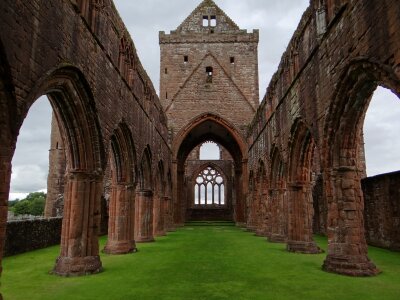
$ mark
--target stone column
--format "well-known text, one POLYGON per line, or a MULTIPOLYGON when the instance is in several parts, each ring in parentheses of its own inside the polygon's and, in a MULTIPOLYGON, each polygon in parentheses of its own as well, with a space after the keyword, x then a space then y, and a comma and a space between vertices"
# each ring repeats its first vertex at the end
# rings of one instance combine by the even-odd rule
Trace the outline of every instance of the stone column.
POLYGON ((321 253, 321 249, 318 247, 313 239, 312 224, 313 211, 312 194, 312 188, 311 183, 305 182, 293 182, 289 184, 289 215, 287 250, 291 252, 313 254, 321 253))
POLYGON ((270 209, 269 201, 267 193, 264 190, 263 192, 260 199, 259 204, 258 219, 259 217, 258 223, 258 227, 256 231, 256 235, 259 236, 265 237, 269 237, 271 232, 270 227, 270 221, 269 219, 270 215, 268 212, 269 207, 270 209))
POLYGON ((166 197, 161 197, 158 195, 154 197, 153 218, 153 223, 154 235, 157 236, 166 236, 165 225, 164 205, 165 200, 163 199, 166 197))
POLYGON ((109 205, 109 217, 108 238, 107 243, 104 249, 104 252, 110 254, 123 254, 135 252, 137 251, 134 239, 134 231, 135 203, 134 186, 129 184, 117 184, 112 189, 112 193, 109 205))
POLYGON ((374 276, 380 272, 372 261, 368 258, 363 216, 364 203, 360 180, 355 167, 342 167, 324 172, 325 186, 325 193, 328 203, 328 220, 327 224, 328 242, 328 255, 323 265, 323 269, 330 272, 353 276, 374 276))
POLYGON ((176 231, 176 228, 174 227, 173 214, 173 202, 171 198, 171 197, 166 196, 168 197, 165 197, 165 206, 166 222, 165 226, 167 231, 170 232, 176 231))
POLYGON ((102 265, 99 255, 99 249, 98 236, 100 220, 100 202, 103 184, 102 180, 102 176, 94 172, 90 173, 78 171, 67 173, 66 180, 65 193, 64 214, 61 238, 61 252, 57 260, 52 273, 63 276, 73 276, 97 273, 102 270, 102 265))
POLYGON ((135 238, 136 242, 154 242, 153 229, 153 192, 150 190, 141 190, 136 192, 135 218, 135 238))

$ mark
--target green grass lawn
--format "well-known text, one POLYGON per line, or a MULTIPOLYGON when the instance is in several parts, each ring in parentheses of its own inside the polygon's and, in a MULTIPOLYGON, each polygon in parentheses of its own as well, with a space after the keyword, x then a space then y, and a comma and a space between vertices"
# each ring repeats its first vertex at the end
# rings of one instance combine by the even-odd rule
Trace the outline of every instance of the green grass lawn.
MULTIPOLYGON (((74 278, 63 278, 47 274, 52 269, 59 250, 58 246, 3 259, 4 270, 1 279, 1 289, 5 300, 20 299, 144 299, 306 299, 339 299, 380 299, 385 300, 400 299, 400 254, 376 248, 370 248, 370 257, 384 273, 372 278, 354 278, 322 272, 321 267, 325 255, 303 255, 285 252, 285 244, 273 244, 233 226, 200 226, 193 224, 159 239, 154 243, 138 245, 139 253, 120 256, 101 255, 105 272, 96 275, 74 278)), ((326 250, 326 238, 316 237, 318 244, 326 250)), ((101 238, 102 248, 107 238, 101 238)))

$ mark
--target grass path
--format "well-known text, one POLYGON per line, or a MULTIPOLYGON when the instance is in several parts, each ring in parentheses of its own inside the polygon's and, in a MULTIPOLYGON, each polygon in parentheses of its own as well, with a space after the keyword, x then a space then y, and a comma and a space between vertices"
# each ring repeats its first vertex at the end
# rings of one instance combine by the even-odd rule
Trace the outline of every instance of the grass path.
MULTIPOLYGON (((376 248, 370 248, 370 257, 384 272, 375 278, 353 278, 322 272, 321 267, 325 255, 302 255, 285 252, 285 244, 273 244, 233 226, 192 226, 185 227, 164 237, 158 238, 155 243, 139 244, 139 253, 120 256, 101 255, 105 272, 95 275, 76 278, 62 278, 48 274, 59 251, 57 246, 4 259, 3 265, 4 269, 1 279, 1 290, 6 300, 21 299, 27 300, 66 299, 180 299, 184 300, 199 299, 316 299, 320 300, 331 299, 380 299, 385 300, 400 299, 400 254, 376 248)), ((317 237, 317 243, 326 250, 326 238, 317 237)), ((101 238, 101 246, 104 246, 105 238, 101 238)))

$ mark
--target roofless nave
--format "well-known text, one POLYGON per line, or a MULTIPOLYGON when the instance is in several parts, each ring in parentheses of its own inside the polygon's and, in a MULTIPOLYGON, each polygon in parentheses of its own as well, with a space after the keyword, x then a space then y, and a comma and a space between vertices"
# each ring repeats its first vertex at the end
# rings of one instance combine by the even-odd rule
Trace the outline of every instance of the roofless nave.
MULTIPOLYGON (((319 249, 313 240, 313 230, 328 234, 329 247, 323 270, 357 276, 376 275, 379 269, 367 258, 365 220, 368 225, 367 239, 378 236, 380 218, 373 214, 385 214, 385 233, 376 241, 398 250, 400 238, 396 223, 399 204, 385 197, 365 203, 361 183, 365 170, 362 134, 363 120, 372 94, 378 85, 389 88, 400 96, 400 4, 394 0, 377 1, 311 0, 272 80, 262 103, 258 105, 257 47, 258 31, 244 32, 211 0, 204 0, 177 29, 169 34, 160 33, 161 61, 160 98, 138 59, 133 42, 110 0, 74 0, 58 2, 36 0, 22 2, 5 0, 0 3, 0 165, 0 237, 1 253, 4 245, 11 164, 19 129, 33 102, 46 93, 54 110, 64 151, 52 160, 50 178, 64 178, 64 207, 60 255, 53 272, 62 275, 77 275, 100 272, 102 266, 99 256, 98 236, 106 183, 109 202, 108 242, 105 250, 109 253, 127 253, 136 250, 135 241, 150 241, 190 219, 227 218, 273 241, 286 241, 289 252, 318 253, 319 249), (199 161, 199 144, 214 140, 221 148, 221 161, 199 161), (66 168, 57 168, 64 155, 66 168), (363 216, 364 204, 368 213, 363 216), (367 210, 376 203, 375 210, 367 210)), ((48 216, 54 211, 49 201, 47 209, 48 216)), ((48 190, 61 188, 52 184, 48 190)))

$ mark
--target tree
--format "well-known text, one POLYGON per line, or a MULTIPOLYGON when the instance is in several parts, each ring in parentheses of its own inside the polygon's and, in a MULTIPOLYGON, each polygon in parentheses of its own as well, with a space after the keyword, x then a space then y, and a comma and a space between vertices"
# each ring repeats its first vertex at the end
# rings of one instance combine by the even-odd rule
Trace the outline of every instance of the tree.
POLYGON ((38 216, 43 215, 44 211, 45 204, 46 198, 46 194, 42 192, 35 192, 28 194, 28 195, 25 199, 17 201, 13 201, 13 202, 14 203, 10 204, 11 209, 16 215, 20 215, 25 214, 38 216))

